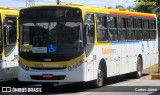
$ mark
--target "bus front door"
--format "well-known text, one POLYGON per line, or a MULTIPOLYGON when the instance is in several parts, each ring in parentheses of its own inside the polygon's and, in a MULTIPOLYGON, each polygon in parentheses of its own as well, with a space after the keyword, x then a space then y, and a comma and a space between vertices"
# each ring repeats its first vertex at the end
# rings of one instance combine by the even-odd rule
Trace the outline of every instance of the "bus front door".
POLYGON ((11 79, 17 77, 18 67, 18 46, 16 45, 17 39, 17 20, 16 16, 8 16, 8 14, 5 18, 3 27, 4 33, 3 32, 4 36, 3 38, 4 42, 4 54, 2 66, 4 79, 11 79))

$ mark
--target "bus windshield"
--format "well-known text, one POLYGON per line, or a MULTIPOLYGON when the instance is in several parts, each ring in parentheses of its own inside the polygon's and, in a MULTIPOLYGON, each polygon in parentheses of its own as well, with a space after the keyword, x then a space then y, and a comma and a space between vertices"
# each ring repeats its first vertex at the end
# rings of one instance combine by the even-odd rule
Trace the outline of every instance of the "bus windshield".
POLYGON ((42 59, 50 59, 53 61, 64 61, 72 59, 79 56, 83 53, 84 49, 84 44, 82 28, 82 14, 81 10, 77 8, 63 7, 50 6, 46 6, 44 7, 38 7, 34 8, 22 9, 20 12, 20 46, 19 50, 20 54, 21 57, 27 60, 38 61, 45 61, 42 59))
POLYGON ((52 53, 57 54, 55 53, 62 54, 69 54, 75 52, 81 52, 83 48, 83 44, 82 29, 82 23, 80 22, 63 22, 59 21, 55 22, 47 22, 43 21, 45 22, 29 22, 21 23, 22 39, 21 43, 23 44, 21 45, 27 44, 31 46, 32 46, 32 50, 29 52, 36 53, 52 53))

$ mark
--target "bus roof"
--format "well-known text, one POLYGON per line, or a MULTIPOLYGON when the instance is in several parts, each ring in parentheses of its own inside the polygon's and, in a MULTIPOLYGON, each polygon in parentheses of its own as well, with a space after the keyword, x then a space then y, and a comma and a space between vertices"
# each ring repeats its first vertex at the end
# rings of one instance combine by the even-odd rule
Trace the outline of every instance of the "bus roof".
POLYGON ((109 14, 117 15, 128 16, 141 17, 151 18, 155 18, 156 15, 154 14, 145 13, 135 12, 127 11, 113 10, 108 11, 111 13, 109 14))
POLYGON ((122 9, 112 9, 104 8, 100 8, 93 6, 85 6, 81 4, 74 3, 70 3, 68 4, 58 4, 60 5, 55 4, 41 5, 28 7, 26 8, 22 8, 22 10, 25 9, 31 8, 46 7, 50 7, 55 6, 59 7, 57 6, 62 7, 68 7, 79 8, 83 10, 81 11, 87 12, 102 13, 110 14, 115 15, 127 16, 140 17, 152 18, 156 18, 156 15, 155 14, 147 13, 136 12, 132 12, 128 10, 122 9))
POLYGON ((0 13, 13 13, 18 14, 19 11, 15 9, 6 7, 4 6, 0 6, 0 13))

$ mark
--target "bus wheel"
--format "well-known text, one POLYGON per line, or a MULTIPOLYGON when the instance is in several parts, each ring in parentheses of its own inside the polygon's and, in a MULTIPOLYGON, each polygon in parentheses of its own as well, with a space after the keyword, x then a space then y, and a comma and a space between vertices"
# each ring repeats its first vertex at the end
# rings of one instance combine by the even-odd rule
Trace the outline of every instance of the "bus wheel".
POLYGON ((142 74, 142 60, 139 56, 137 62, 137 70, 135 74, 134 73, 134 78, 137 79, 141 78, 142 74))
POLYGON ((41 83, 42 88, 45 89, 51 89, 53 87, 54 83, 41 83))
POLYGON ((97 76, 97 78, 94 82, 94 86, 97 87, 102 87, 103 85, 104 79, 103 70, 102 72, 102 68, 103 67, 99 66, 97 76))

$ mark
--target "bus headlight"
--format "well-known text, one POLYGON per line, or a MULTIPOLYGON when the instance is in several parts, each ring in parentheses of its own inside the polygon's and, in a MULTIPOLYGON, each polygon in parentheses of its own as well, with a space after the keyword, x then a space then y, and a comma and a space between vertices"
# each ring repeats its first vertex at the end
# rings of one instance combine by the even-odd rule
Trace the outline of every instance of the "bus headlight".
POLYGON ((77 62, 77 63, 72 65, 68 67, 68 70, 71 71, 77 68, 83 63, 84 63, 84 60, 79 61, 81 62, 77 62))
POLYGON ((20 62, 19 61, 19 66, 24 69, 24 70, 29 71, 29 67, 27 66, 26 66, 20 62))

